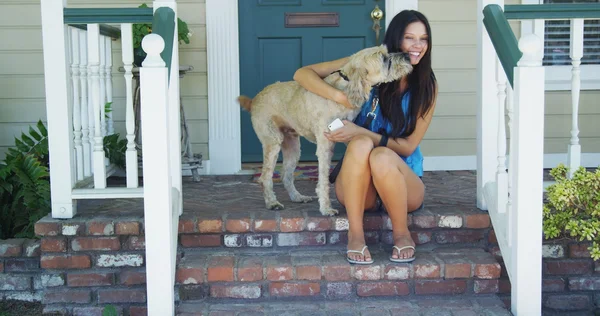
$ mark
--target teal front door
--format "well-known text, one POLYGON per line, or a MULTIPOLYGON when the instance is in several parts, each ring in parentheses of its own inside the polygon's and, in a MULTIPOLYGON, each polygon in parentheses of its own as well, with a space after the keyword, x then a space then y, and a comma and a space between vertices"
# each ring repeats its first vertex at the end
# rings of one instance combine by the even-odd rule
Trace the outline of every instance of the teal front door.
MULTIPOLYGON (((385 0, 238 0, 239 7, 240 61, 240 85, 241 94, 252 98, 266 86, 277 81, 291 81, 295 71, 302 66, 340 58, 350 55, 364 48, 377 45, 371 12, 377 5, 385 12, 385 0)), ((249 113, 241 110, 241 124, 242 162, 262 162, 262 147, 252 127, 249 113)), ((301 161, 317 161, 316 146, 301 137, 301 161)), ((334 159, 339 159, 346 147, 342 144, 336 144, 334 159)), ((385 23, 383 18, 380 24, 379 41, 383 40, 385 23)))

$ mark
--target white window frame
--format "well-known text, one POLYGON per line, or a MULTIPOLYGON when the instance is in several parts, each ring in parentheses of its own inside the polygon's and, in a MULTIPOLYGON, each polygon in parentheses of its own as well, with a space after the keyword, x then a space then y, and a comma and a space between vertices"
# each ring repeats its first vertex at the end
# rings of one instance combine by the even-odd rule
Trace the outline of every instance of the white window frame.
MULTIPOLYGON (((548 91, 571 91, 571 71, 572 67, 568 65, 558 65, 556 66, 545 66, 545 89, 548 91)), ((581 65, 581 90, 600 90, 600 64, 596 65, 581 65)), ((521 34, 529 34, 534 32, 534 26, 533 20, 521 20, 520 26, 521 34)), ((539 4, 539 0, 521 0, 521 4, 539 4)))

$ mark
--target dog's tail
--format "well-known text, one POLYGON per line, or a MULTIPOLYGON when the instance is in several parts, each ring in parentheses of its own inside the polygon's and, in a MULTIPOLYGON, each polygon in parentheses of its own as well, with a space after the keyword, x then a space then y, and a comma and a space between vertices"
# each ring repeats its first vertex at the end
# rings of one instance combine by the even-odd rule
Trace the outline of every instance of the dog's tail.
POLYGON ((249 112, 251 111, 252 103, 252 99, 246 96, 242 96, 244 95, 240 96, 237 99, 240 104, 242 108, 249 112))

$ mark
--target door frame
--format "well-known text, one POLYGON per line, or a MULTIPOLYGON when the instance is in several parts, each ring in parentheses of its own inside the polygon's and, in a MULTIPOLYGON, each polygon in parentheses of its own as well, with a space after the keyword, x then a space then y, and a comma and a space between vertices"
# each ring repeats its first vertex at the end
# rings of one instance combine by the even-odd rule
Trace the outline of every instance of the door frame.
MULTIPOLYGON (((241 162, 240 107, 236 100, 240 93, 238 6, 238 0, 206 0, 205 14, 206 18, 207 65, 208 97, 208 142, 209 160, 203 161, 205 174, 224 175, 238 174, 241 170, 241 162)), ((403 9, 418 10, 418 0, 385 0, 385 21, 386 29, 393 17, 403 9)))

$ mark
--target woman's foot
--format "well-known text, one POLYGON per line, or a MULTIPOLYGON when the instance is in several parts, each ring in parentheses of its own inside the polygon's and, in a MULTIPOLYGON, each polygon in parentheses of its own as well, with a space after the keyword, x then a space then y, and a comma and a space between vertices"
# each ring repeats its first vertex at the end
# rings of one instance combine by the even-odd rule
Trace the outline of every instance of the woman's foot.
POLYGON ((394 236, 394 246, 392 253, 391 260, 400 260, 404 261, 407 260, 414 259, 415 249, 414 251, 415 244, 409 232, 408 234, 399 234, 394 236))
POLYGON ((361 237, 353 237, 354 234, 348 232, 348 236, 347 257, 350 260, 360 262, 371 262, 372 260, 371 255, 369 251, 366 247, 366 244, 363 233, 361 237))

